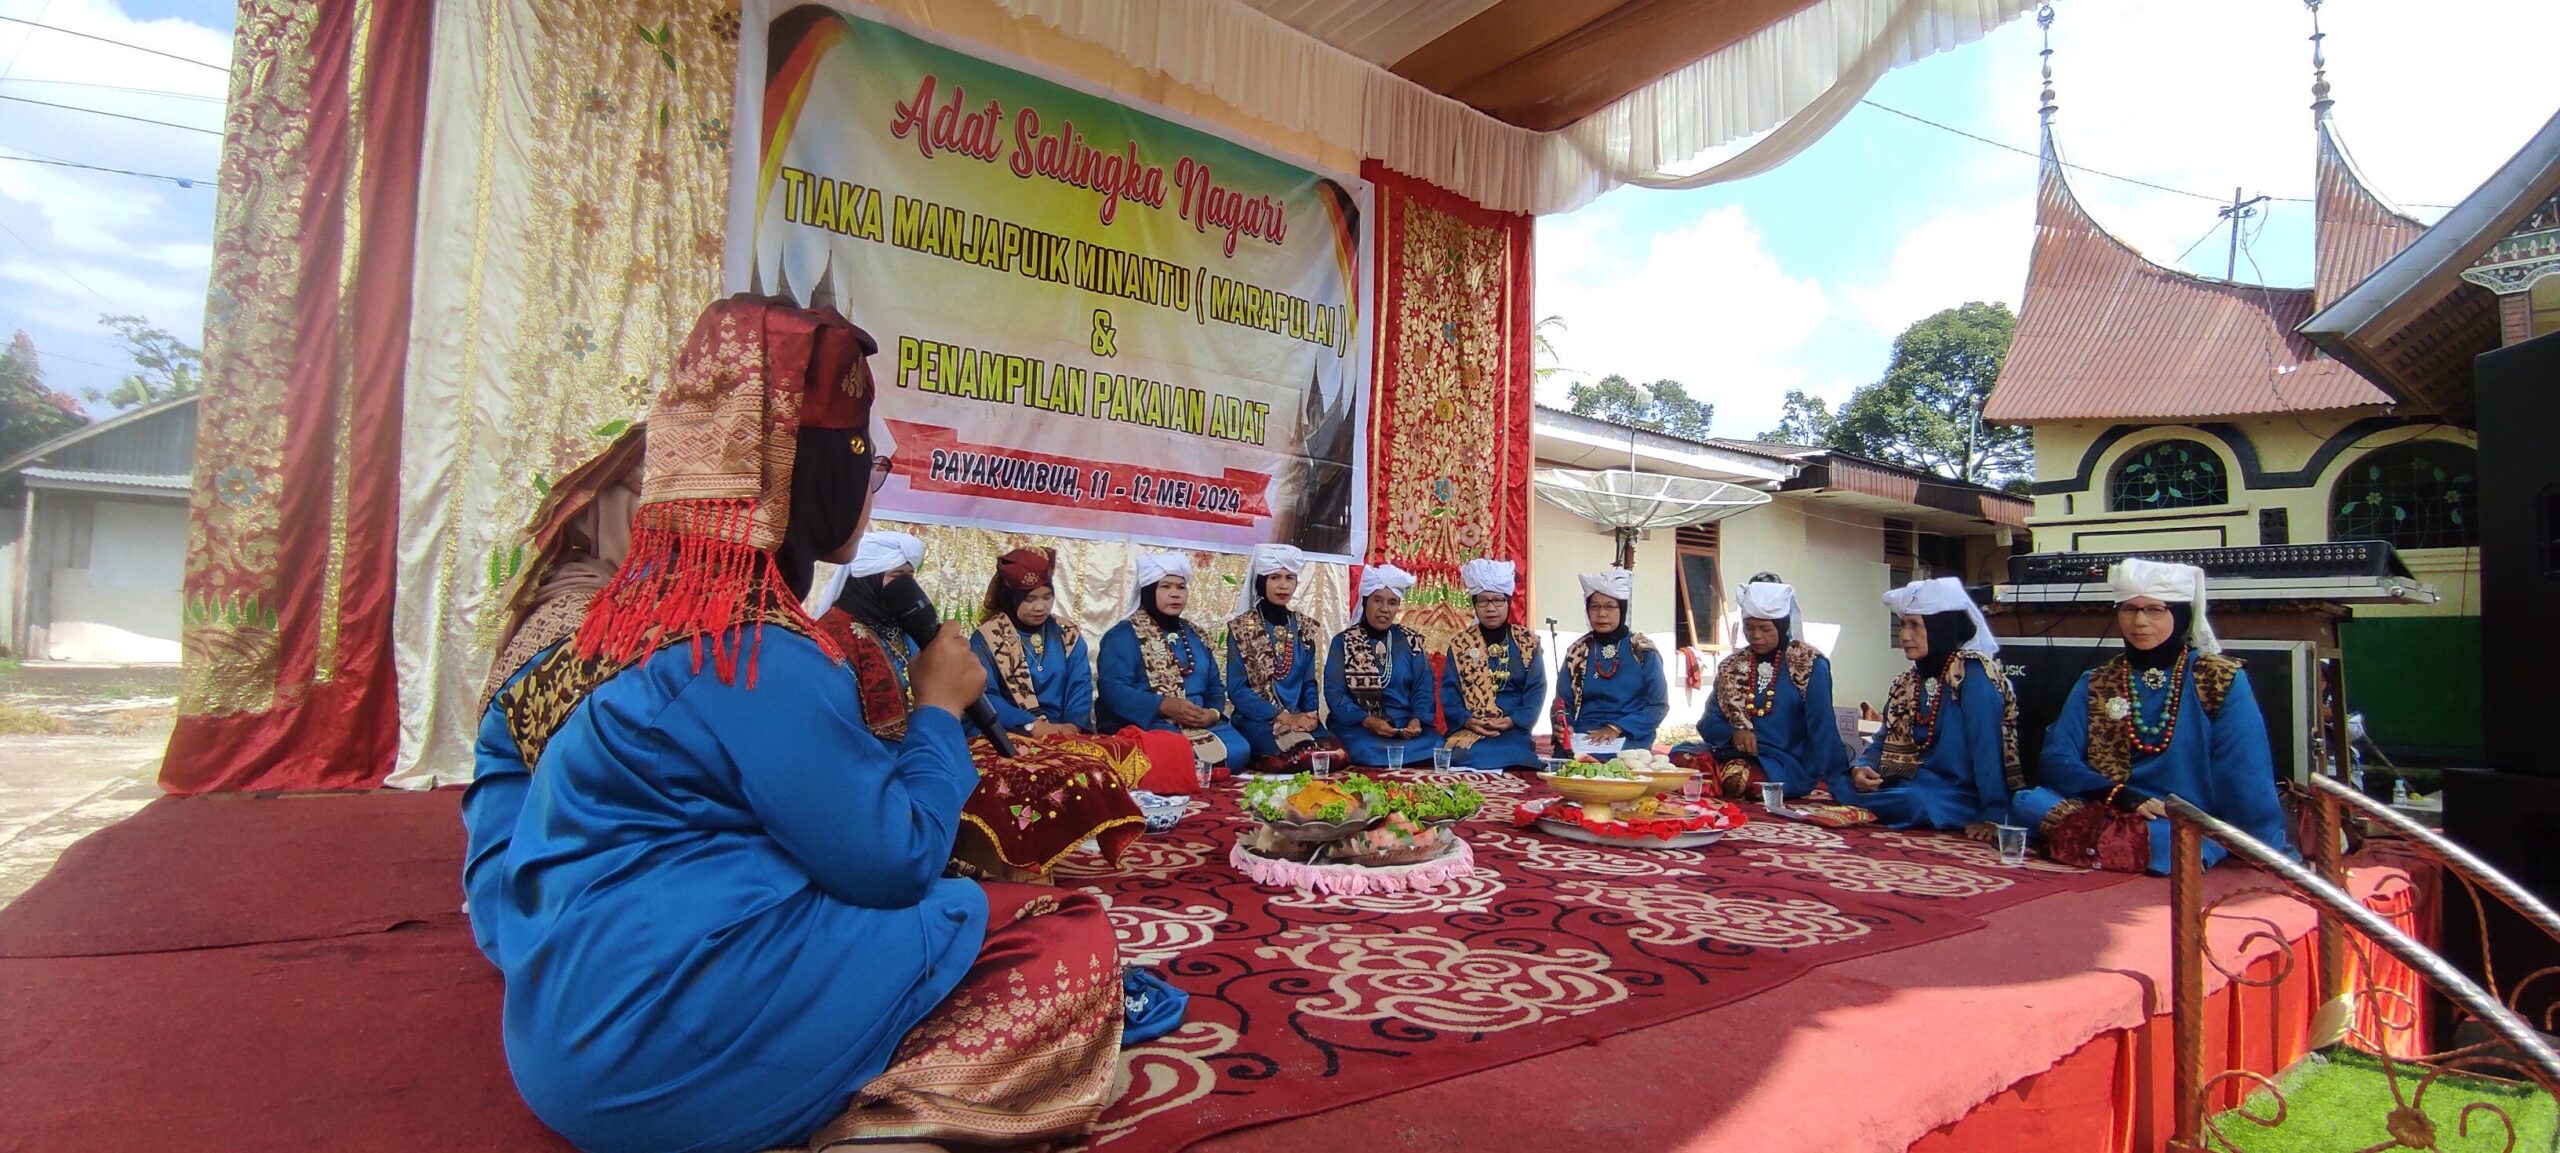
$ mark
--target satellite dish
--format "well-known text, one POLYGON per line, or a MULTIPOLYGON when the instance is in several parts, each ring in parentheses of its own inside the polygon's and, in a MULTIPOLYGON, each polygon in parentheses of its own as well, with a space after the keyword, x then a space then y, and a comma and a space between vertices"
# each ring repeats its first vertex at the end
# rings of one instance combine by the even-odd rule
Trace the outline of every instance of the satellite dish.
POLYGON ((1537 494, 1550 504, 1617 531, 1620 567, 1631 567, 1634 539, 1644 531, 1713 522, 1770 502, 1773 498, 1766 492, 1726 482, 1617 469, 1597 470, 1537 469, 1532 480, 1537 494))

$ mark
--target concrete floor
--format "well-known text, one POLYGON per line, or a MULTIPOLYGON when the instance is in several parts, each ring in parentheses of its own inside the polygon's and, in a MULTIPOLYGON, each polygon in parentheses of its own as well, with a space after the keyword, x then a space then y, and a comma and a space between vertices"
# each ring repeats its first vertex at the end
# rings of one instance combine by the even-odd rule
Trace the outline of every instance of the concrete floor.
POLYGON ((0 704, 53 717, 64 731, 58 733, 0 735, 0 905, 7 905, 44 875, 66 848, 83 836, 134 813, 161 794, 155 780, 170 730, 175 683, 175 670, 59 668, 31 665, 0 674, 0 704))

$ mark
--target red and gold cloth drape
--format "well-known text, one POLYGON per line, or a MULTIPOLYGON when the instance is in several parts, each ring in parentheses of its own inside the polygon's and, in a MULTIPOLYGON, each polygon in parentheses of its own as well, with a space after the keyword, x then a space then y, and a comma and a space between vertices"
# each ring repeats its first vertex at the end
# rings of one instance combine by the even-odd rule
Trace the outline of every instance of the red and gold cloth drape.
POLYGON ((1479 556, 1518 562, 1524 603, 1528 576, 1530 471, 1532 466, 1532 217, 1495 211, 1371 161, 1361 174, 1376 186, 1379 342, 1369 441, 1369 563, 1393 563, 1417 575, 1418 586, 1407 594, 1406 621, 1439 646, 1470 620, 1468 599, 1457 579, 1458 565, 1479 556))
POLYGON ((187 571, 180 717, 161 775, 169 792, 357 787, 379 783, 390 770, 398 733, 390 638, 402 397, 433 3, 428 0, 242 0, 238 13, 207 316, 206 364, 187 571))

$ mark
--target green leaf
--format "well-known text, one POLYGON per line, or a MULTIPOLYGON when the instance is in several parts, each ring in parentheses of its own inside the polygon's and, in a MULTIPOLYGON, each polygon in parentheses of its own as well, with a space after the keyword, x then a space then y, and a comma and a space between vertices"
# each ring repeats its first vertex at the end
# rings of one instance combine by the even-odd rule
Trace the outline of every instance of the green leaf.
POLYGON ((536 474, 533 479, 533 485, 538 495, 546 497, 550 494, 552 487, 552 482, 545 476, 541 474, 536 474))
POLYGON ((2450 523, 2459 526, 2464 524, 2464 518, 2462 513, 2459 509, 2455 509, 2448 514, 2450 523))
POLYGON ((619 437, 629 430, 633 422, 627 419, 616 419, 607 422, 594 430, 591 435, 600 439, 611 439, 619 437))
POLYGON ((2407 515, 2405 508, 2398 506, 2394 506, 2391 511, 2394 522, 2405 522, 2407 515))

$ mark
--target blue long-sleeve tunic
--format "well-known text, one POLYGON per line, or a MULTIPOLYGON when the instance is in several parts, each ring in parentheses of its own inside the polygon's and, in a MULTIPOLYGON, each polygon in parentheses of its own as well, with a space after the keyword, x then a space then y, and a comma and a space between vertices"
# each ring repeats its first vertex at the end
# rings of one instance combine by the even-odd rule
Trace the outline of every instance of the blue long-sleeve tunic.
POLYGON ((1372 713, 1354 698, 1344 677, 1346 649, 1348 643, 1375 644, 1364 625, 1356 624, 1336 635, 1329 644, 1324 673, 1324 697, 1327 708, 1327 731, 1342 744, 1352 765, 1386 766, 1389 745, 1404 745, 1404 763, 1427 762, 1440 740, 1435 712, 1436 684, 1427 652, 1419 635, 1400 625, 1386 633, 1385 683, 1380 690, 1377 716, 1396 728, 1419 720, 1422 732, 1410 738, 1381 738, 1363 726, 1372 713))
POLYGON ((1588 644, 1589 660, 1578 707, 1574 707, 1569 683, 1558 688, 1567 694, 1568 723, 1573 734, 1587 734, 1604 725, 1616 725, 1625 735, 1627 749, 1650 748, 1668 709, 1668 689, 1661 656, 1648 647, 1638 647, 1631 636, 1620 642, 1620 656, 1614 661, 1601 657, 1599 643, 1588 644))
POLYGON ((1080 634, 1072 646, 1065 644, 1063 631, 1054 620, 1042 624, 1043 645, 1036 650, 1026 643, 1024 655, 1040 705, 1037 713, 1020 708, 1006 689, 994 658, 983 637, 972 632, 971 647, 983 666, 989 685, 986 698, 1001 725, 1011 732, 1027 731, 1036 719, 1092 731, 1094 724, 1094 682, 1088 646, 1080 634))
MULTIPOLYGON (((1817 656, 1801 691, 1780 659, 1770 713, 1753 721, 1758 751, 1754 758, 1768 780, 1784 783, 1787 798, 1799 797, 1839 775, 1849 762, 1834 716, 1831 669, 1827 657, 1817 656)), ((1698 724, 1701 743, 1721 757, 1731 750, 1736 730, 1712 695, 1698 724)), ((1736 652, 1728 660, 1751 660, 1749 652, 1736 652)))
MULTIPOLYGON (((2147 756, 2136 749, 2120 802, 2179 796, 2280 850, 2292 850, 2275 778, 2271 744, 2262 715, 2243 672, 2236 672, 2218 714, 2208 714, 2201 702, 2195 675, 2195 653, 2190 655, 2176 727, 2165 751, 2147 756)), ((2090 674, 2084 673, 2053 722, 2038 760, 2040 786, 2020 793, 2013 806, 2013 822, 2035 829, 2054 805, 2068 797, 2100 802, 2115 783, 2088 763, 2090 719, 2088 704, 2090 674)), ((2150 872, 2166 875, 2170 864, 2170 821, 2150 819, 2150 872)), ((2162 716, 2170 687, 2149 688, 2133 677, 2134 706, 2148 719, 2162 716)), ((2204 864, 2209 867, 2227 855, 2219 843, 2205 839, 2204 864)))
MULTIPOLYGON (((1177 733, 1182 729, 1158 711, 1165 697, 1153 690, 1144 670, 1134 626, 1125 620, 1109 629, 1102 641, 1096 674, 1097 716, 1100 731, 1108 733, 1130 726, 1177 733)), ((1199 707, 1224 712, 1228 702, 1216 655, 1196 627, 1185 622, 1179 635, 1166 638, 1178 658, 1190 660, 1192 668, 1184 683, 1185 697, 1199 707)), ((1226 745, 1228 769, 1240 771, 1251 757, 1252 747, 1233 725, 1222 720, 1208 728, 1226 745)))
MULTIPOLYGON (((1533 730, 1548 698, 1545 664, 1516 643, 1488 647, 1488 666, 1499 674, 1494 699, 1514 727, 1498 735, 1478 738, 1471 746, 1453 750, 1452 765, 1486 769, 1536 768, 1542 763, 1534 747, 1533 730)), ((1454 660, 1445 660, 1440 687, 1440 708, 1451 735, 1460 731, 1475 715, 1466 707, 1461 676, 1454 660)))
POLYGON ((1285 629, 1271 627, 1256 611, 1230 622, 1226 664, 1226 681, 1232 688, 1234 726, 1251 745, 1253 756, 1274 757, 1281 755, 1272 727, 1280 712, 1311 713, 1318 711, 1321 687, 1316 676, 1317 638, 1299 633, 1308 618, 1292 615, 1293 626, 1285 629), (1275 651, 1282 642, 1290 646, 1289 665, 1273 687, 1276 703, 1251 690, 1236 633, 1237 628, 1261 628, 1273 635, 1275 651))
MULTIPOLYGON (((516 1084, 538 1117, 585 1150, 751 1151, 801 1143, 888 1066, 897 1043, 955 989, 982 947, 986 899, 975 882, 941 879, 975 775, 957 720, 939 709, 918 709, 899 748, 884 747, 860 723, 850 673, 803 636, 766 629, 755 688, 725 683, 674 647, 594 688, 553 735, 512 816, 494 790, 466 809, 473 845, 488 845, 510 823, 513 833, 495 859, 477 861, 471 917, 505 975, 503 1039, 516 1084)), ((480 729, 480 770, 501 781, 523 766, 502 717, 492 708, 480 729)))
MULTIPOLYGON (((1922 753, 1919 771, 1911 779, 1887 779, 1884 787, 1863 793, 1854 787, 1845 768, 1838 775, 1832 791, 1842 802, 1871 809, 1888 828, 1958 830, 1979 822, 2000 822, 2008 811, 2009 793, 2003 759, 2002 722, 2005 698, 1980 665, 1968 670, 1952 697, 1942 708, 1935 722, 1943 734, 1922 753)), ((1885 741, 1880 732, 1854 762, 1875 769, 1885 741)), ((1916 741, 1929 742, 1931 728, 1925 703, 1912 735, 1916 741)))

